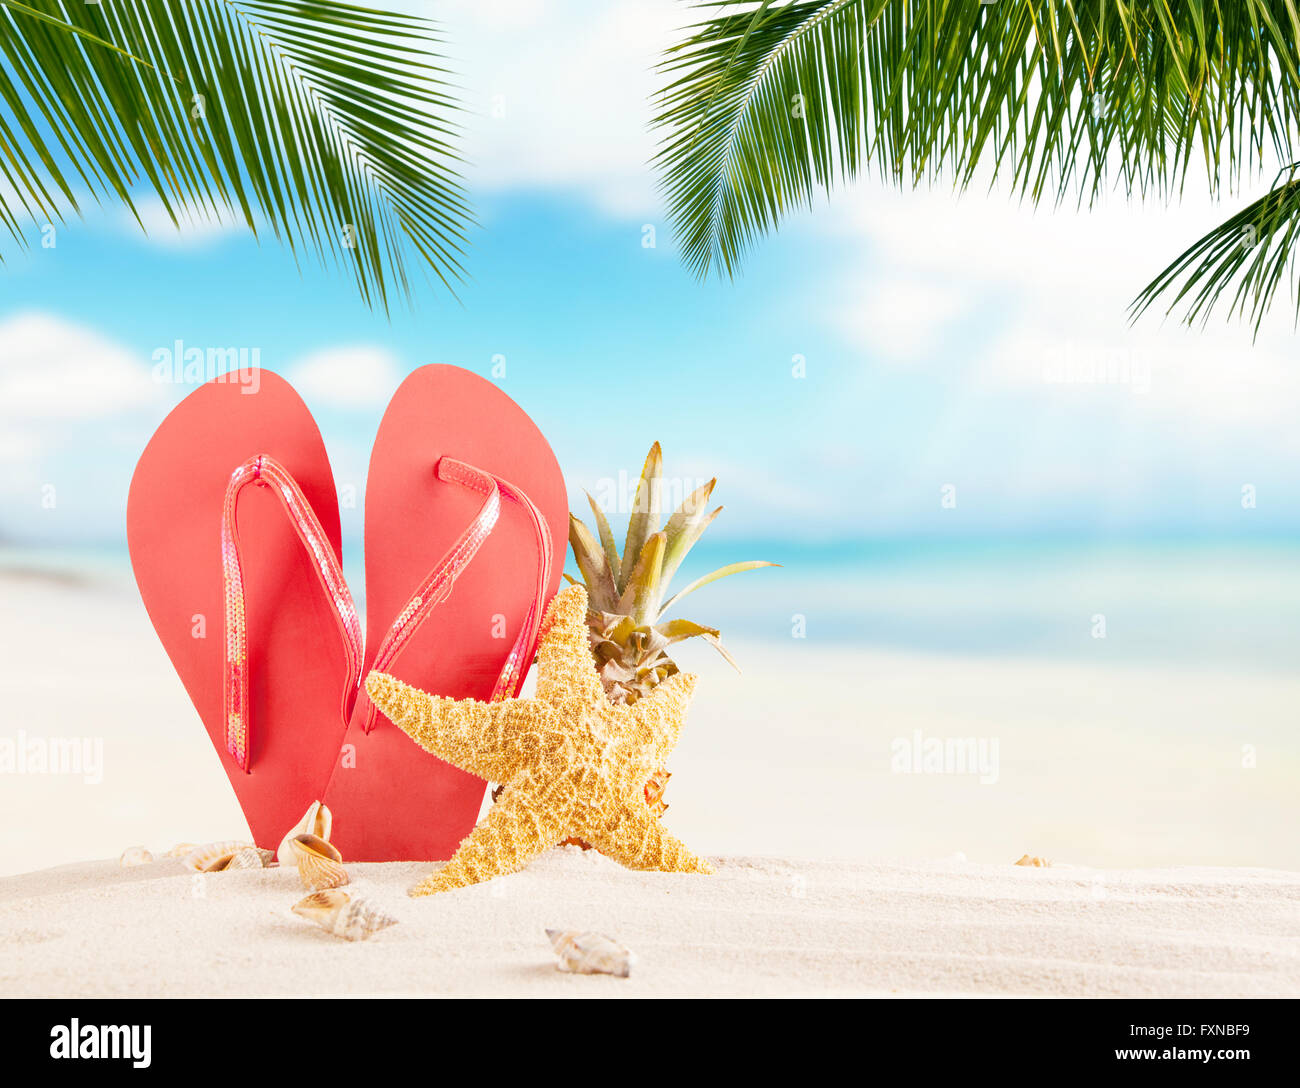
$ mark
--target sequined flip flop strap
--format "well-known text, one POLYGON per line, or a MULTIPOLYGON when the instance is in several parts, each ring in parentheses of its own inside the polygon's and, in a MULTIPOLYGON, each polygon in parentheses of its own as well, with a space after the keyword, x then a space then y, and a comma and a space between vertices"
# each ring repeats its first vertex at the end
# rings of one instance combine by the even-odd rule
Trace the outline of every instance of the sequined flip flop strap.
POLYGON ((535 655, 540 626, 546 601, 546 590, 549 583, 553 556, 552 543, 548 524, 526 493, 495 476, 502 493, 520 506, 530 523, 537 548, 536 580, 532 602, 523 622, 520 632, 495 685, 491 701, 500 701, 517 695, 535 655))
MULTIPOLYGON (((553 547, 546 521, 526 494, 503 479, 453 458, 441 457, 433 469, 439 480, 457 483, 485 495, 485 501, 465 531, 436 564, 411 597, 381 643, 371 668, 378 671, 387 671, 437 605, 447 599, 457 578, 466 568, 499 521, 502 496, 519 505, 531 523, 537 546, 537 583, 530 608, 495 685, 492 697, 493 702, 516 695, 535 652, 546 587, 549 582, 553 547)), ((358 697, 365 705, 363 729, 368 734, 377 722, 377 711, 363 687, 358 697)))
POLYGON ((263 454, 246 461, 231 474, 222 509, 221 546, 224 582, 225 631, 225 653, 223 677, 227 749, 243 771, 250 772, 252 732, 249 703, 251 681, 247 645, 248 636, 242 559, 236 520, 237 505, 242 491, 250 485, 270 487, 278 498, 302 544, 312 560, 313 567, 333 607, 347 657, 348 681, 342 696, 341 715, 346 722, 359 684, 364 645, 360 622, 338 560, 314 511, 290 473, 274 459, 263 454))

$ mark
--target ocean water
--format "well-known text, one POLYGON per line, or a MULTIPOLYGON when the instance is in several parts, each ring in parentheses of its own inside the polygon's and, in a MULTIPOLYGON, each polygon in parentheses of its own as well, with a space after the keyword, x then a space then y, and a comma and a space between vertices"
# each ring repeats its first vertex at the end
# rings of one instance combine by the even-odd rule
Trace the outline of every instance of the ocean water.
MULTIPOLYGON (((1097 542, 990 540, 957 543, 931 540, 813 544, 776 541, 701 541, 679 573, 673 591, 718 566, 746 559, 767 559, 782 566, 734 575, 703 587, 681 602, 672 613, 714 626, 733 641, 783 643, 793 639, 893 650, 1010 658, 1045 658, 1092 663, 1220 665, 1234 669, 1290 672, 1300 667, 1300 540, 1154 540, 1097 542)), ((0 569, 132 590, 128 557, 121 546, 86 549, 0 548, 0 569)), ((358 543, 345 541, 345 572, 364 616, 363 561, 358 543)))
POLYGON ((783 568, 746 573, 709 585, 683 603, 681 613, 747 637, 788 640, 802 626, 808 639, 892 649, 1003 657, 1040 657, 1096 662, 1224 664, 1233 667, 1288 670, 1300 667, 1300 542, 1148 541, 1117 543, 986 541, 973 544, 924 541, 818 548, 758 544, 726 548, 729 558, 771 558, 783 562, 783 568))

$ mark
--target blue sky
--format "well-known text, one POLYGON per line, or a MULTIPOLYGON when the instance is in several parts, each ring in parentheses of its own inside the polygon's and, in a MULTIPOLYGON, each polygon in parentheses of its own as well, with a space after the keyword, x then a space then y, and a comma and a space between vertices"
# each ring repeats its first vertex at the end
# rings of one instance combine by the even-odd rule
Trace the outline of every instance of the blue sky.
POLYGON ((868 182, 845 189, 758 246, 738 283, 696 282, 679 262, 647 162, 649 65, 683 11, 661 0, 616 5, 503 2, 404 5, 442 16, 467 79, 469 184, 479 215, 460 303, 431 291, 390 320, 363 307, 345 273, 296 264, 284 250, 218 223, 177 234, 156 221, 148 238, 111 207, 58 231, 56 248, 13 253, 0 271, 0 536, 22 544, 120 542, 129 473, 154 426, 186 390, 149 380, 152 352, 179 339, 192 346, 259 348, 262 364, 293 379, 319 419, 341 483, 363 484, 368 446, 388 395, 406 371, 428 362, 452 362, 485 374, 504 355, 503 387, 535 417, 552 441, 575 495, 622 471, 634 475, 651 440, 663 441, 670 477, 721 479, 717 496, 728 508, 713 534, 840 550, 883 538, 1269 536, 1300 528, 1300 477, 1295 334, 1282 314, 1253 345, 1247 330, 1219 323, 1197 335, 1149 317, 1130 329, 1123 310, 1138 288, 1219 214, 1193 185, 1181 208, 1112 204, 1092 212, 1019 208, 1003 194, 895 193, 868 182), (54 511, 40 504, 48 484, 59 491, 54 511), (555 48, 535 48, 544 22, 555 48), (645 225, 655 227, 656 247, 643 246, 645 225), (1257 505, 1241 506, 1248 485, 1257 505))

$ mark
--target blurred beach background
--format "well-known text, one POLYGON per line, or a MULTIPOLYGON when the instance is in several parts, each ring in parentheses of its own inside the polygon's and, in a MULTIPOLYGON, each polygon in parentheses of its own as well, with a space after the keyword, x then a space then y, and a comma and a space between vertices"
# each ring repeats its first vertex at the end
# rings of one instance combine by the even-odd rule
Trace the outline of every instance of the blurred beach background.
POLYGON ((500 383, 550 436, 580 514, 586 490, 618 499, 654 439, 663 442, 667 477, 683 488, 717 475, 725 511, 681 573, 683 582, 722 563, 758 557, 784 564, 710 585, 686 601, 680 614, 718 627, 745 671, 738 676, 706 646, 686 646, 678 659, 703 677, 669 786, 667 824, 701 851, 824 858, 949 858, 1010 862, 1027 852, 1092 866, 1245 865, 1300 869, 1300 670, 1300 357, 1284 303, 1260 332, 1218 321, 1199 332, 1149 314, 1131 326, 1125 307, 1150 277, 1223 215, 1192 180, 1177 207, 1108 198, 1096 209, 1024 209, 1002 191, 900 193, 866 179, 800 217, 756 250, 737 283, 695 283, 680 263, 647 163, 650 66, 689 12, 661 0, 615 4, 499 1, 400 5, 444 20, 468 106, 466 179, 480 216, 459 301, 430 290, 389 320, 363 308, 345 276, 324 272, 221 220, 174 230, 146 200, 147 236, 115 210, 93 211, 0 267, 0 738, 101 738, 103 779, 0 772, 0 874, 245 832, 234 796, 136 595, 125 551, 124 506, 132 467, 157 423, 196 383, 159 380, 154 366, 180 345, 261 364, 290 378, 318 418, 342 494, 346 569, 359 598, 366 455, 388 397, 406 372, 427 362, 457 363, 500 383), (919 739, 996 743, 996 775, 906 772, 897 759, 919 739))
MULTIPOLYGON (((1204 544, 935 546, 839 553, 776 542, 734 542, 691 557, 701 572, 734 550, 779 558, 785 567, 709 586, 684 613, 720 624, 744 671, 738 676, 707 647, 688 647, 678 659, 704 677, 680 748, 671 763, 669 826, 705 852, 770 854, 808 858, 1013 860, 1027 851, 1070 863, 1109 867, 1213 864, 1298 868, 1295 782, 1300 763, 1293 716, 1300 688, 1294 667, 1300 595, 1296 549, 1283 545, 1204 544), (995 781, 964 774, 901 773, 894 760, 896 741, 912 744, 916 734, 997 742, 995 781), (1108 637, 1092 638, 1091 618, 1104 608, 1108 637), (791 617, 805 620, 807 638, 791 638, 791 617)), ((90 785, 77 775, 0 775, 0 865, 6 873, 119 852, 126 847, 241 836, 246 828, 211 746, 143 611, 123 553, 6 552, 3 563, 6 735, 104 738, 102 782, 90 785)))

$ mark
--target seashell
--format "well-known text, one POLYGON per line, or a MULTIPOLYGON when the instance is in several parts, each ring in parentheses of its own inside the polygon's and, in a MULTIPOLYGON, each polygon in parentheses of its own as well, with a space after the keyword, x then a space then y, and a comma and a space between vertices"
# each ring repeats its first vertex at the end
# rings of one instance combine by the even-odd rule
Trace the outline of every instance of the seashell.
POLYGON ((1016 866, 1036 867, 1051 867, 1051 862, 1041 857, 1031 856, 1026 853, 1023 857, 1014 863, 1016 866))
POLYGON ((397 923, 397 919, 386 914, 364 898, 354 898, 338 887, 315 892, 305 897, 292 908, 295 913, 313 922, 330 933, 351 941, 364 940, 380 930, 397 923))
POLYGON ((644 795, 647 806, 654 815, 662 817, 669 807, 663 799, 663 794, 673 773, 660 769, 653 773, 644 786, 644 795))
MULTIPOLYGON (((184 859, 183 864, 192 871, 202 873, 211 873, 223 871, 231 867, 231 861, 242 851, 258 851, 253 843, 228 841, 201 845, 192 850, 184 859)), ((248 867, 246 863, 241 863, 240 867, 248 867)))
POLYGON ((294 837, 301 834, 310 834, 329 842, 332 831, 332 813, 321 801, 314 801, 304 816, 294 828, 287 833, 281 841, 275 855, 278 862, 284 866, 292 866, 296 864, 296 858, 292 851, 291 842, 294 837))
POLYGON ((232 854, 223 871, 242 869, 262 869, 266 867, 267 860, 271 855, 269 851, 262 851, 254 847, 246 847, 232 854))
POLYGON ((151 863, 155 860, 150 851, 143 847, 136 846, 125 850, 120 858, 120 865, 124 867, 133 867, 151 863))
POLYGON ((606 936, 589 932, 565 931, 547 929, 546 933, 559 959, 558 969, 562 971, 591 974, 603 973, 625 978, 629 976, 634 957, 627 949, 606 936))
POLYGON ((186 842, 177 844, 167 851, 164 856, 184 858, 196 849, 198 844, 186 842))
POLYGON ((342 864, 342 856, 338 850, 321 837, 311 834, 299 834, 290 840, 291 851, 295 859, 299 875, 304 887, 316 891, 331 889, 349 883, 349 878, 342 864))

